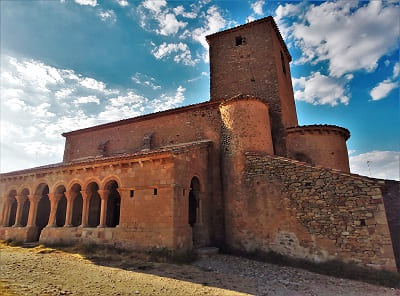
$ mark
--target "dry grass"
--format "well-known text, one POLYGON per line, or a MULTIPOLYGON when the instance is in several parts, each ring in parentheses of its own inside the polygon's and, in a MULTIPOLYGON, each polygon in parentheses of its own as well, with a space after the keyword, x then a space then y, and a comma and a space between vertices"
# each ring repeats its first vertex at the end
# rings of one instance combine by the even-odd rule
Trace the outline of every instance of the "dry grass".
POLYGON ((5 296, 17 296, 17 294, 13 292, 8 282, 4 280, 0 280, 0 295, 5 296))

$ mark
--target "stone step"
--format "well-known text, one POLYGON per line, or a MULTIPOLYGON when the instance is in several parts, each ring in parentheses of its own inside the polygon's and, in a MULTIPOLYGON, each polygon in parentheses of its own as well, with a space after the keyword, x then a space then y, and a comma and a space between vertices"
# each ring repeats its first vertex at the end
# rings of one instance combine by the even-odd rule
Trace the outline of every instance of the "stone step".
POLYGON ((200 247, 202 248, 198 248, 194 249, 194 251, 198 256, 203 257, 207 257, 218 254, 219 252, 219 248, 215 247, 200 247))
POLYGON ((39 243, 37 242, 24 242, 22 246, 24 248, 33 248, 39 246, 39 243))

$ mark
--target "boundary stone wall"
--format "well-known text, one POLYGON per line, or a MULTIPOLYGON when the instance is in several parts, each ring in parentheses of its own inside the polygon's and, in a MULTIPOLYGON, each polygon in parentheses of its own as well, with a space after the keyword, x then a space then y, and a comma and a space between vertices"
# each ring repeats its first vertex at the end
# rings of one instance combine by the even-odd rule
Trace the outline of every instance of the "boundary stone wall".
MULTIPOLYGON (((384 206, 381 188, 384 182, 364 177, 347 174, 336 170, 312 167, 304 163, 285 158, 252 152, 246 152, 245 172, 243 176, 249 199, 266 200, 276 197, 271 207, 277 207, 275 216, 270 216, 268 207, 243 217, 251 221, 258 221, 246 226, 246 232, 242 232, 235 238, 245 246, 249 241, 254 240, 252 248, 257 249, 272 250, 292 256, 305 258, 317 261, 323 261, 331 259, 337 259, 347 262, 354 262, 361 265, 392 270, 396 269, 390 234, 384 206), (269 224, 275 225, 275 229, 269 229, 269 224)), ((249 201, 247 211, 252 209, 249 201)))
POLYGON ((385 206, 388 223, 393 245, 393 249, 396 260, 397 266, 398 271, 400 271, 400 214, 400 182, 396 181, 389 180, 385 180, 385 185, 382 191, 383 191, 384 204, 385 206))

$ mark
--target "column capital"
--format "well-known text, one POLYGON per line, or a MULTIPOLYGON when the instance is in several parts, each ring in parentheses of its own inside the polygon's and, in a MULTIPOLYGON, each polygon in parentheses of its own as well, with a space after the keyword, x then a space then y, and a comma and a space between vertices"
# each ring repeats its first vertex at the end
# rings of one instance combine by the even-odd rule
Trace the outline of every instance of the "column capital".
POLYGON ((17 198, 17 194, 16 196, 7 196, 6 199, 8 202, 12 202, 13 200, 17 198))
POLYGON ((31 194, 29 195, 28 196, 28 197, 30 201, 30 202, 35 203, 35 202, 39 202, 39 200, 40 200, 42 196, 41 195, 31 194))
POLYGON ((68 201, 73 200, 75 199, 78 194, 78 192, 72 191, 65 191, 64 193, 66 198, 68 201))
POLYGON ((84 191, 80 191, 80 192, 82 196, 83 200, 87 200, 90 199, 90 192, 84 191))
POLYGON ((101 199, 107 200, 109 196, 110 192, 109 190, 97 190, 98 193, 101 199))
POLYGON ((22 203, 21 204, 25 202, 28 198, 28 196, 24 195, 19 195, 15 196, 15 197, 18 203, 22 203))

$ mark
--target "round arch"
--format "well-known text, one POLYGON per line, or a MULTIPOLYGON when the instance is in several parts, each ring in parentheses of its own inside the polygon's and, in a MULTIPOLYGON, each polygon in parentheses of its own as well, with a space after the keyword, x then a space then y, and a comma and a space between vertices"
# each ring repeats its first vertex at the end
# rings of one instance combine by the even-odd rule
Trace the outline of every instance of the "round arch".
POLYGON ((64 186, 63 182, 58 182, 58 186, 54 186, 54 191, 53 191, 57 196, 59 199, 57 204, 55 220, 56 224, 57 227, 61 227, 65 225, 66 217, 67 200, 65 195, 66 189, 65 184, 64 186))
POLYGON ((119 189, 120 188, 122 187, 121 181, 119 177, 120 176, 114 175, 110 175, 103 179, 100 185, 100 189, 105 190, 107 190, 106 185, 111 181, 113 181, 117 183, 119 189))
POLYGON ((100 196, 98 192, 99 188, 99 183, 95 181, 95 178, 92 178, 85 182, 85 189, 86 193, 90 196, 89 200, 88 213, 88 223, 87 223, 89 227, 95 227, 99 225, 100 223, 101 200, 100 196))
POLYGON ((39 201, 37 205, 37 210, 36 221, 34 221, 34 223, 37 227, 38 230, 36 240, 39 240, 40 234, 43 228, 47 226, 49 221, 50 214, 51 208, 50 202, 48 194, 49 194, 49 187, 48 183, 40 182, 36 187, 35 191, 35 195, 40 197, 39 201))
POLYGON ((68 185, 68 190, 69 192, 73 192, 77 193, 73 200, 71 200, 72 204, 72 211, 70 225, 74 227, 76 227, 82 224, 83 202, 83 198, 81 193, 82 189, 82 183, 80 180, 74 179, 68 185))
POLYGON ((3 213, 4 217, 3 219, 5 226, 10 227, 14 225, 16 220, 17 204, 17 198, 16 200, 17 193, 16 189, 12 189, 11 190, 12 186, 8 192, 6 203, 5 206, 5 210, 3 213))
POLYGON ((50 192, 52 193, 56 193, 58 187, 62 186, 66 189, 63 191, 66 191, 67 185, 65 181, 63 180, 58 180, 60 181, 56 181, 50 188, 50 192))
POLYGON ((46 194, 50 192, 50 186, 48 185, 49 183, 46 179, 43 179, 36 181, 33 187, 34 189, 33 194, 37 195, 42 194, 45 189, 46 189, 47 193, 46 194), (47 186, 47 190, 46 188, 47 186))
POLYGON ((91 177, 87 179, 83 182, 83 186, 81 187, 83 191, 88 191, 88 186, 93 183, 96 183, 98 187, 99 190, 102 183, 100 179, 95 177, 91 177))
POLYGON ((186 184, 188 184, 188 188, 191 188, 191 184, 193 179, 196 178, 198 180, 199 188, 197 188, 199 192, 205 192, 204 183, 205 182, 202 182, 203 179, 200 174, 196 173, 192 173, 194 174, 188 174, 188 175, 187 179, 186 184))
POLYGON ((74 191, 73 188, 75 185, 79 185, 81 189, 79 190, 82 190, 83 186, 83 182, 79 179, 75 178, 68 182, 68 184, 66 186, 66 190, 69 191, 74 191))
POLYGON ((30 205, 29 194, 32 192, 30 187, 27 186, 21 190, 20 196, 24 197, 23 202, 23 203, 21 206, 21 215, 20 226, 24 227, 27 225, 30 207, 30 205))
POLYGON ((20 186, 19 185, 18 190, 19 194, 17 195, 25 195, 27 196, 33 192, 32 187, 32 186, 25 184, 20 186))
POLYGON ((108 227, 115 227, 119 225, 120 219, 120 213, 121 197, 118 191, 119 185, 119 184, 116 180, 112 179, 108 179, 108 181, 103 184, 103 188, 108 191, 107 205, 106 218, 105 225, 108 227))

